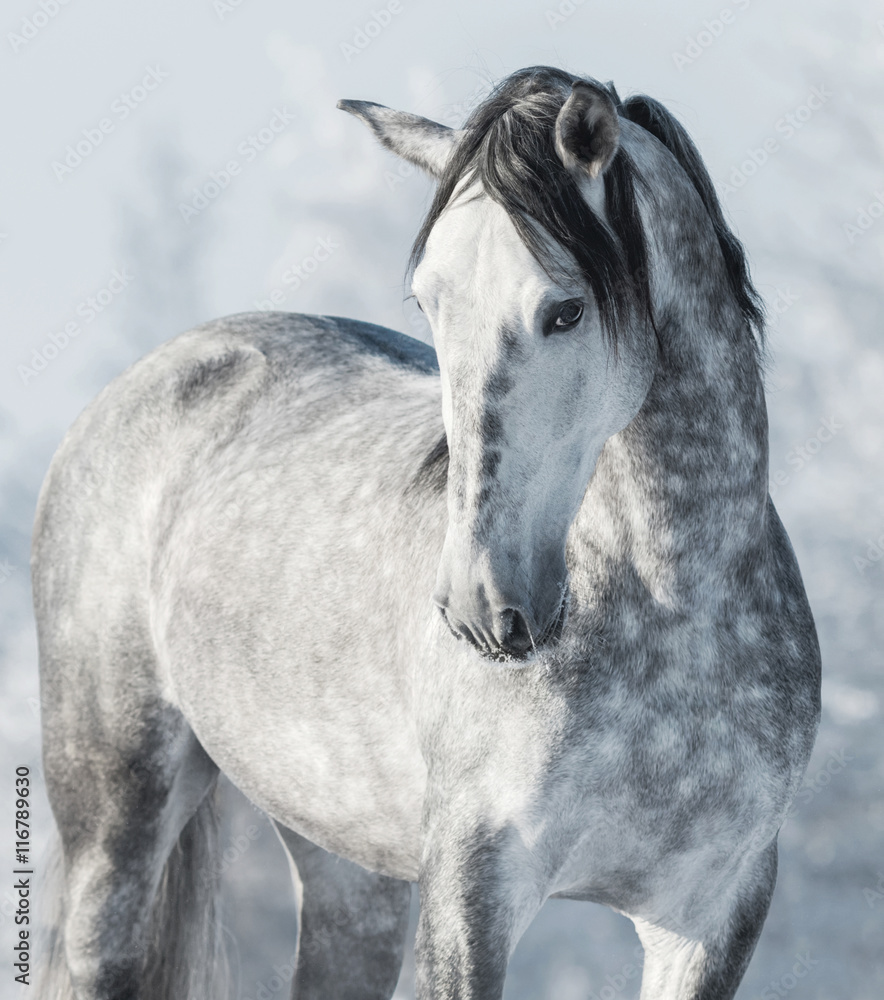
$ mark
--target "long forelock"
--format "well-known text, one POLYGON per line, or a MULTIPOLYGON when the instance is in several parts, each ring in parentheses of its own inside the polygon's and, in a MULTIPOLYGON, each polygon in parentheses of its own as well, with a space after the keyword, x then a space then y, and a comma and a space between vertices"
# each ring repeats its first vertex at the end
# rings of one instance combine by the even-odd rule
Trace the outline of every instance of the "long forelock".
POLYGON ((625 150, 619 150, 605 176, 607 222, 596 214, 583 197, 573 174, 565 168, 554 148, 554 123, 576 77, 542 67, 516 73, 501 83, 484 103, 477 107, 464 125, 463 135, 439 181, 434 200, 412 248, 408 267, 413 270, 422 258, 430 232, 461 182, 478 183, 487 195, 504 208, 525 245, 553 280, 562 277, 562 248, 575 262, 580 275, 592 290, 605 332, 615 345, 619 328, 634 314, 651 318, 646 243, 634 196, 633 169, 625 150))
MULTIPOLYGON (((646 318, 656 330, 650 294, 647 242, 636 199, 637 171, 622 145, 604 175, 606 220, 597 215, 583 197, 573 174, 565 168, 554 148, 555 121, 577 78, 601 87, 600 83, 547 67, 534 67, 516 72, 499 84, 487 99, 473 111, 439 181, 431 207, 413 244, 408 265, 412 271, 424 255, 429 234, 461 183, 478 183, 485 193, 504 208, 525 245, 553 280, 561 276, 561 246, 575 262, 581 278, 590 286, 596 301, 604 330, 616 347, 618 331, 632 318, 646 318)), ((760 342, 764 322, 759 298, 751 281, 743 248, 726 223, 709 175, 697 150, 684 129, 662 105, 640 94, 622 102, 611 84, 605 85, 620 115, 647 130, 671 151, 699 194, 718 238, 731 288, 746 323, 760 342)))

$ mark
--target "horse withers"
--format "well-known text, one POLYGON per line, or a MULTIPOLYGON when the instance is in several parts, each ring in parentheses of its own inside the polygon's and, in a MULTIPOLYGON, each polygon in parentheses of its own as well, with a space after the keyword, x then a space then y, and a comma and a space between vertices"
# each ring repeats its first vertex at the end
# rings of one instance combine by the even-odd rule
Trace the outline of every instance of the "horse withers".
POLYGON ((63 846, 63 887, 48 996, 95 1000, 198 1000, 219 996, 212 875, 213 787, 220 770, 271 817, 290 855, 300 918, 295 998, 386 999, 393 993, 402 960, 411 882, 420 883, 416 992, 420 1000, 499 999, 510 953, 549 896, 598 901, 631 917, 645 951, 642 1000, 722 1000, 734 994, 762 928, 775 880, 777 832, 803 777, 819 719, 819 649, 795 557, 767 491, 767 425, 759 362, 761 315, 741 246, 728 229, 701 158, 679 123, 657 102, 542 66, 507 77, 458 131, 368 102, 341 102, 389 148, 438 179, 436 195, 412 252, 412 288, 432 327, 436 350, 389 330, 347 319, 278 313, 236 315, 182 334, 125 371, 82 413, 56 454, 38 502, 32 564, 41 664, 45 775, 63 846))

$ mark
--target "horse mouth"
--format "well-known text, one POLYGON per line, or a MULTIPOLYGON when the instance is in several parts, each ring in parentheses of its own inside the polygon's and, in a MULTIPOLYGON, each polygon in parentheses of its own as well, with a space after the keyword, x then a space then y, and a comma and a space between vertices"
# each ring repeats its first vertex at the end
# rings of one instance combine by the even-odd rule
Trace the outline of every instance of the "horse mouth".
POLYGON ((515 609, 505 609, 500 616, 506 619, 506 631, 504 640, 489 642, 486 638, 479 638, 478 629, 472 628, 466 623, 453 622, 443 607, 439 607, 440 614, 452 635, 458 640, 465 640, 481 655, 492 662, 507 663, 523 663, 533 656, 555 646, 560 640, 567 622, 570 596, 567 587, 563 585, 561 599, 556 613, 541 632, 533 635, 523 615, 515 609))

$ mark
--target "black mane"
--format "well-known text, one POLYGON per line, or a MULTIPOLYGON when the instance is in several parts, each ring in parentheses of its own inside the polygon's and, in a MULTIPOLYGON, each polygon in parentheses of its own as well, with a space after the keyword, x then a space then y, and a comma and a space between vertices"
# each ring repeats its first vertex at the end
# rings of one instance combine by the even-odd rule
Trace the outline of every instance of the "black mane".
MULTIPOLYGON (((598 218, 582 197, 575 179, 562 163, 554 148, 554 127, 557 116, 577 77, 552 67, 533 67, 518 71, 502 81, 466 121, 463 135, 440 178, 432 204, 410 252, 409 269, 416 267, 424 253, 429 234, 462 179, 478 181, 488 195, 505 209, 526 246, 551 278, 560 268, 544 232, 572 255, 596 300, 604 330, 616 346, 617 331, 630 315, 646 316, 654 324, 650 293, 646 239, 637 206, 635 190, 636 171, 626 151, 621 146, 605 174, 605 195, 609 224, 598 218)), ((621 116, 645 128, 672 152, 697 190, 710 217, 724 257, 729 282, 747 324, 760 335, 763 321, 760 299, 751 282, 743 249, 725 222, 714 188, 697 150, 684 129, 660 103, 639 94, 621 102, 611 83, 606 86, 621 116)))
POLYGON ((751 280, 744 249, 727 225, 710 177, 696 147, 685 129, 661 103, 645 95, 634 95, 621 104, 619 109, 622 116, 639 125, 652 134, 673 154, 697 191, 711 220, 723 256, 730 285, 745 320, 760 339, 763 335, 764 319, 762 301, 751 280))

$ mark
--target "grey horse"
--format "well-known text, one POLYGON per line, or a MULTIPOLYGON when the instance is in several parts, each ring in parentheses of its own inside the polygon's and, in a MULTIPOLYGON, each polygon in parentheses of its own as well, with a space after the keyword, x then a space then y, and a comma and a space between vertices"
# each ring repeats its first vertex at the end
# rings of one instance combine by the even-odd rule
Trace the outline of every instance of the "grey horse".
POLYGON ((300 1000, 386 1000, 394 991, 402 959, 412 881, 420 885, 416 991, 419 1000, 498 1000, 514 945, 549 896, 596 901, 631 917, 644 949, 642 1000, 722 1000, 733 996, 759 936, 775 883, 777 833, 802 780, 818 727, 820 664, 815 629, 792 548, 767 492, 768 432, 760 366, 761 311, 741 246, 729 230, 700 157, 684 130, 657 101, 543 66, 508 76, 458 131, 368 102, 342 101, 386 146, 438 179, 435 197, 412 252, 412 289, 432 328, 436 349, 384 328, 346 319, 279 313, 243 314, 212 322, 165 343, 114 380, 81 415, 56 453, 38 501, 32 563, 41 670, 45 776, 63 848, 61 900, 44 997, 84 1000, 206 1000, 218 998, 212 792, 220 770, 271 817, 290 856, 301 925, 293 995, 300 1000))

